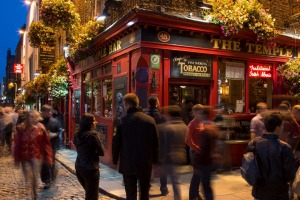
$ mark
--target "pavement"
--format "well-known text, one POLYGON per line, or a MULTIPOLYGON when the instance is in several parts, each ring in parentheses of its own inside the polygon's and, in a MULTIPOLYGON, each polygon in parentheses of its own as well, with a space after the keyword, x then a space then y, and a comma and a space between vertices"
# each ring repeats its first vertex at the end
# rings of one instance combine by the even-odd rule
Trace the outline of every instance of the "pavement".
MULTIPOLYGON (((245 180, 241 177, 239 169, 235 169, 229 171, 213 174, 212 179, 212 186, 215 200, 253 200, 253 197, 251 195, 251 191, 252 187, 247 184, 245 180)), ((102 164, 100 164, 100 180, 99 191, 104 194, 112 198, 120 200, 126 199, 126 195, 124 187, 122 184, 122 175, 118 173, 115 169, 102 164)), ((75 161, 77 156, 77 152, 73 150, 67 149, 62 149, 57 152, 56 156, 56 160, 59 162, 71 172, 75 174, 75 161)), ((169 180, 168 188, 170 193, 166 196, 161 196, 159 178, 155 178, 151 183, 152 186, 150 190, 150 200, 169 200, 174 199, 172 188, 169 180)), ((188 200, 189 186, 192 175, 192 168, 187 165, 182 167, 180 175, 181 177, 181 182, 182 200, 188 200)), ((200 192, 202 193, 200 188, 200 192)))

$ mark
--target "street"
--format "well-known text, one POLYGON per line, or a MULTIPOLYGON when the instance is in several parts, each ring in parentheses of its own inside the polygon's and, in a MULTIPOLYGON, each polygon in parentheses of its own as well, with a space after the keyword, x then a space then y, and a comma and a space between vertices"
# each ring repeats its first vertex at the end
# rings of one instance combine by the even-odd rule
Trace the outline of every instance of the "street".
MULTIPOLYGON (((31 199, 30 191, 25 186, 25 181, 22 172, 21 168, 15 167, 13 161, 13 157, 6 153, 0 156, 0 199, 13 200, 27 200, 31 199)), ((67 170, 60 164, 56 162, 58 170, 58 174, 56 179, 50 188, 46 190, 42 189, 42 182, 39 183, 38 190, 38 199, 45 200, 84 200, 84 191, 77 179, 76 176, 71 173, 67 170)), ((99 199, 104 200, 113 199, 101 194, 100 194, 99 199)))

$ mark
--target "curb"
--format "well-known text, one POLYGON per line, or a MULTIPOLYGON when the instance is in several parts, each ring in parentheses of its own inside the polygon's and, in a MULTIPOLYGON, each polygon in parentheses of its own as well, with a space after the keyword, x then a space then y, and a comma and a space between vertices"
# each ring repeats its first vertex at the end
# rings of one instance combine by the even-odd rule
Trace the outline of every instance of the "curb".
MULTIPOLYGON (((100 188, 100 186, 98 191, 102 194, 107 196, 111 198, 113 198, 117 200, 125 200, 127 199, 118 196, 107 191, 102 188, 100 188)), ((74 175, 76 176, 76 172, 73 168, 69 166, 64 162, 63 163, 63 159, 59 158, 56 157, 60 156, 58 157, 63 157, 63 156, 59 154, 59 155, 55 157, 55 161, 56 160, 64 167, 74 175)))

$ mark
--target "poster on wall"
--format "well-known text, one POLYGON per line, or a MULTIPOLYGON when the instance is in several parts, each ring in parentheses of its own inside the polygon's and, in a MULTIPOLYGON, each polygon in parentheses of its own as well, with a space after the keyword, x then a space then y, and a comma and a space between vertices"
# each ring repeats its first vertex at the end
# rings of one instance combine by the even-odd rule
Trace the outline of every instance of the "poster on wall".
POLYGON ((154 69, 160 69, 160 55, 156 54, 151 54, 150 57, 150 67, 154 69))
POLYGON ((191 78, 196 79, 211 80, 212 78, 212 60, 207 58, 192 58, 178 57, 174 57, 173 59, 171 71, 171 77, 176 78, 191 78))

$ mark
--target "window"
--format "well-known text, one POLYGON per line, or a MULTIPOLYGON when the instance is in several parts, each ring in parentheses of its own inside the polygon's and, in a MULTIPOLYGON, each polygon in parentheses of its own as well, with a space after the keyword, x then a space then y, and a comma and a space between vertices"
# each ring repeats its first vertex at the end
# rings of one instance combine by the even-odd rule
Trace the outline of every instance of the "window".
POLYGON ((245 63, 243 62, 235 61, 219 60, 218 67, 219 65, 218 82, 218 104, 224 108, 224 113, 230 114, 235 113, 241 113, 245 112, 245 104, 244 106, 245 98, 245 63))
POLYGON ((109 79, 105 79, 103 82, 103 103, 104 111, 103 116, 108 117, 112 117, 112 80, 110 77, 109 79))

